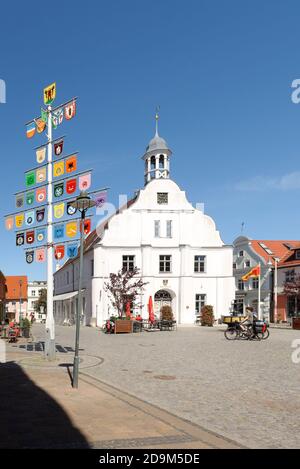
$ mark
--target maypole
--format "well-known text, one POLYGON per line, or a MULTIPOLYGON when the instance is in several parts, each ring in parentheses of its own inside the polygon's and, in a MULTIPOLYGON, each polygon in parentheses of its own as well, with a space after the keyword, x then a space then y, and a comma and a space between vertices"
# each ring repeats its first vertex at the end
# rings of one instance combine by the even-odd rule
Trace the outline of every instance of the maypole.
MULTIPOLYGON (((91 215, 82 222, 81 218, 74 218, 77 212, 74 202, 77 190, 92 197, 95 207, 101 207, 106 201, 106 188, 99 189, 88 193, 91 185, 91 179, 92 169, 77 172, 78 160, 78 151, 64 156, 64 136, 59 138, 53 138, 53 131, 62 123, 64 119, 68 121, 76 115, 76 97, 56 107, 52 105, 56 95, 56 83, 52 84, 44 89, 44 103, 46 109, 41 108, 41 116, 26 123, 26 130, 27 138, 31 138, 36 134, 41 134, 47 129, 47 141, 35 148, 38 166, 24 172, 26 189, 15 193, 15 205, 18 211, 5 215, 5 225, 8 230, 15 229, 17 246, 24 246, 27 264, 34 262, 47 262, 47 308, 45 350, 45 359, 54 361, 56 348, 55 342, 54 299, 53 263, 54 259, 62 261, 65 256, 75 260, 78 256, 78 242, 91 232, 91 215), (76 238, 80 232, 80 239, 76 238)), ((81 291, 81 281, 78 289, 81 291)))
POLYGON ((55 326, 53 310, 53 229, 52 225, 53 221, 53 208, 52 203, 53 199, 52 190, 52 111, 50 104, 48 107, 48 131, 47 138, 48 136, 47 153, 47 174, 48 172, 47 180, 48 184, 47 199, 48 206, 47 211, 47 281, 47 305, 46 328, 45 353, 46 358, 51 361, 55 359, 55 326))

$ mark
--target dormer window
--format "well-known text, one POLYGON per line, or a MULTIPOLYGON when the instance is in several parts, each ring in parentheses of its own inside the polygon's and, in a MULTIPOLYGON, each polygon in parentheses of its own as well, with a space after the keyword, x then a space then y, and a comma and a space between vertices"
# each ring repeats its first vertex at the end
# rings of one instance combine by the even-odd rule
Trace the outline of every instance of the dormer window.
POLYGON ((300 250, 296 250, 295 257, 297 260, 300 260, 300 250))

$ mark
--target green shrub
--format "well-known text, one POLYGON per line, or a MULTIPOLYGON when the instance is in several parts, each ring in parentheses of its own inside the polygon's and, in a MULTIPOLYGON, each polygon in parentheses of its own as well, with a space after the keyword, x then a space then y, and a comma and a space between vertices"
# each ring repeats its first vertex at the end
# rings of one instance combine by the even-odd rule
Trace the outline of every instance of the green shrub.
POLYGON ((24 318, 22 321, 22 328, 25 329, 30 329, 31 325, 31 323, 28 318, 24 318))

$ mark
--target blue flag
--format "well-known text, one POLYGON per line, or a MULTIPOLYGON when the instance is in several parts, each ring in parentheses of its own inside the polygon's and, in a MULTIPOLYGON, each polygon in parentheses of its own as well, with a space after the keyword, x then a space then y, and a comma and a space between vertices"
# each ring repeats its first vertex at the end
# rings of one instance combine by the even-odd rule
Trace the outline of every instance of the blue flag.
POLYGON ((78 254, 78 246, 75 244, 69 244, 67 247, 67 255, 69 258, 73 258, 77 256, 78 254))
POLYGON ((55 239, 59 239, 64 237, 64 224, 58 224, 54 226, 54 237, 55 239))
POLYGON ((46 229, 36 229, 36 238, 37 242, 41 242, 45 241, 46 237, 46 229))

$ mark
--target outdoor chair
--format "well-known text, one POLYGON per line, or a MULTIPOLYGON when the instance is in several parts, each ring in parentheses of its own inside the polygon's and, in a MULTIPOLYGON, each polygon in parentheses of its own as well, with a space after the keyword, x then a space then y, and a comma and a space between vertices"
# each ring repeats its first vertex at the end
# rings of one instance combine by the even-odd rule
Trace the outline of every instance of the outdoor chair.
POLYGON ((159 321, 155 320, 154 322, 151 322, 147 320, 143 320, 143 330, 148 331, 146 332, 158 331, 160 330, 159 325, 159 321))
POLYGON ((134 333, 141 332, 142 332, 142 328, 143 326, 141 321, 133 321, 133 331, 134 333))
POLYGON ((200 325, 201 323, 201 314, 197 314, 195 319, 195 323, 196 325, 200 325))
POLYGON ((163 331, 168 331, 175 330, 175 326, 177 329, 177 324, 175 320, 161 320, 159 326, 160 330, 163 331))

